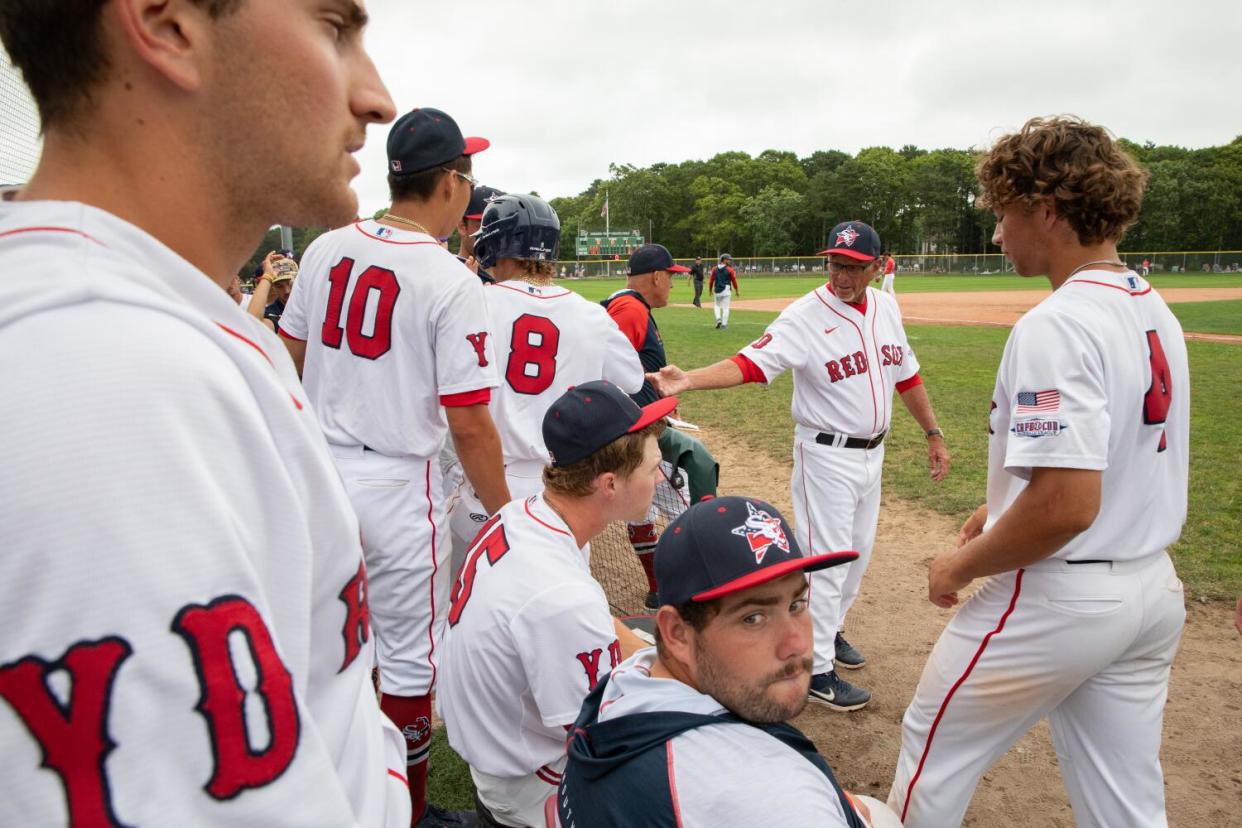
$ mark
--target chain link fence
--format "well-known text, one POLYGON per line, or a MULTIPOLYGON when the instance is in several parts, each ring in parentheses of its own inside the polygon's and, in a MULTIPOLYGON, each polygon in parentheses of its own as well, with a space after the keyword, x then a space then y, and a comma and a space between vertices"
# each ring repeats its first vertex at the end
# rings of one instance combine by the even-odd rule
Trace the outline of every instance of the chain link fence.
MULTIPOLYGON (((1126 252, 1121 254, 1123 261, 1137 272, 1141 272, 1145 261, 1149 273, 1172 274, 1178 273, 1235 272, 1242 270, 1242 251, 1163 251, 1159 252, 1126 252)), ((980 254, 894 255, 897 274, 927 274, 988 275, 1013 273, 1012 266, 1003 254, 980 254)), ((740 258, 732 260, 738 275, 787 276, 826 275, 825 260, 820 257, 782 257, 740 258)), ((624 278, 628 273, 626 259, 561 260, 555 264, 559 278, 624 278)), ((704 259, 705 273, 715 266, 717 259, 704 259)), ((679 258, 676 263, 689 266, 695 263, 693 259, 679 258)))
POLYGON ((20 184, 28 180, 36 165, 41 151, 40 126, 37 110, 20 73, 12 66, 6 53, 0 49, 0 186, 20 184))

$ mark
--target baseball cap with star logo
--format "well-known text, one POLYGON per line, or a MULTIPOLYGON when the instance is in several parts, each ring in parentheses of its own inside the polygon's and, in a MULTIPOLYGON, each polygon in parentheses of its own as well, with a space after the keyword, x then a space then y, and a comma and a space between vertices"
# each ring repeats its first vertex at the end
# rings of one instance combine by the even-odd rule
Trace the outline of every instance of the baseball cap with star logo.
POLYGON ((859 558, 856 551, 841 551, 805 556, 786 520, 772 505, 760 500, 746 497, 726 496, 703 501, 692 506, 665 529, 657 545, 654 564, 660 604, 678 605, 691 601, 707 601, 758 586, 796 571, 814 571, 848 563, 859 558))
POLYGON ((873 228, 863 222, 854 220, 841 223, 835 226, 829 235, 830 243, 828 248, 818 252, 816 256, 826 256, 832 254, 839 254, 865 262, 874 261, 881 253, 881 244, 879 236, 873 228))

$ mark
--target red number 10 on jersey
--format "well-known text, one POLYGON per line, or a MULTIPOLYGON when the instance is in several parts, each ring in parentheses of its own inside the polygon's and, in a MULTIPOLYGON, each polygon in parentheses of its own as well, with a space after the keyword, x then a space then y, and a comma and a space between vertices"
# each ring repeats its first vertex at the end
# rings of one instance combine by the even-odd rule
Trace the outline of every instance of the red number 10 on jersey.
POLYGON ((321 336, 324 346, 339 350, 344 339, 353 355, 373 360, 388 352, 392 342, 392 321, 395 305, 400 293, 400 286, 393 271, 373 266, 367 267, 358 277, 350 297, 344 326, 341 317, 346 304, 346 295, 355 262, 346 256, 329 271, 330 289, 321 336), (367 306, 372 293, 378 293, 372 330, 368 335, 363 328, 367 306))

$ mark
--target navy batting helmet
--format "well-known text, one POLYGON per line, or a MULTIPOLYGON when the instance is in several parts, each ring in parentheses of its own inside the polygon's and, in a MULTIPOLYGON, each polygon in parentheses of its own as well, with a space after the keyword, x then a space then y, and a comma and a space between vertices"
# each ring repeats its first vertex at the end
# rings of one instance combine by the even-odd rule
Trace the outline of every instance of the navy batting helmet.
POLYGON ((476 234, 475 255, 481 267, 491 269, 501 259, 510 259, 545 261, 555 260, 559 252, 560 224, 557 214, 549 204, 536 196, 523 194, 519 195, 510 194, 496 198, 489 203, 483 213, 480 229, 476 234))

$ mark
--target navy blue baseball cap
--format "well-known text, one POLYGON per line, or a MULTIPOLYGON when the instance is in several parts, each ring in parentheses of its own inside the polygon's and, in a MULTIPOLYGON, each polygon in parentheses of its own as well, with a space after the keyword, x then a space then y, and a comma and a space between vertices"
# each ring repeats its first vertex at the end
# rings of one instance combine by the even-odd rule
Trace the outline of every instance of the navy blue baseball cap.
POLYGON ((481 221, 484 212, 488 204, 496 198, 506 194, 495 188, 485 185, 480 185, 473 188, 470 199, 464 217, 466 219, 481 221))
POLYGON ((614 384, 602 380, 584 383, 572 388, 555 401, 545 414, 542 426, 543 437, 555 467, 564 467, 580 461, 628 433, 636 432, 669 414, 678 404, 677 397, 666 397, 644 407, 640 406, 614 384))
POLYGON ((670 252, 663 245, 651 243, 641 246, 632 252, 629 258, 629 272, 632 276, 655 272, 660 270, 678 273, 687 273, 690 269, 685 266, 675 264, 670 252))
POLYGON ((827 249, 818 252, 816 256, 825 256, 831 254, 839 254, 865 262, 873 261, 880 255, 881 249, 880 238, 873 228, 861 221, 848 221, 839 224, 834 227, 829 237, 832 241, 827 249))
POLYGON ((660 604, 678 605, 692 601, 708 601, 761 585, 796 571, 815 571, 851 562, 860 556, 854 551, 843 551, 804 556, 788 523, 772 505, 758 499, 735 496, 726 496, 703 501, 692 506, 665 529, 657 545, 654 564, 660 604))
POLYGON ((464 137, 456 122, 443 111, 428 107, 415 109, 398 119, 389 132, 387 147, 390 174, 404 176, 432 169, 448 163, 463 155, 473 155, 486 149, 491 145, 487 139, 476 137, 464 137))

